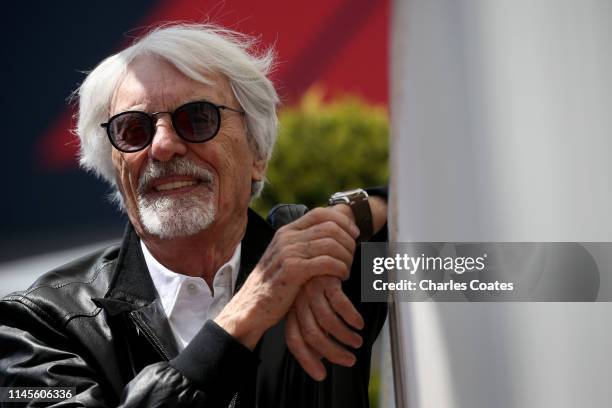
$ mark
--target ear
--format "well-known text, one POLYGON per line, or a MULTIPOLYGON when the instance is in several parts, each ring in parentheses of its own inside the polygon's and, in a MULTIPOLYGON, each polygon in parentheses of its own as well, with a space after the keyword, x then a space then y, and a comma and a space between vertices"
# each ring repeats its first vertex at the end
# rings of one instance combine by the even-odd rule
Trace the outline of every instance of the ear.
POLYGON ((255 159, 253 163, 251 177, 253 181, 259 181, 264 180, 267 168, 267 161, 264 159, 255 159))

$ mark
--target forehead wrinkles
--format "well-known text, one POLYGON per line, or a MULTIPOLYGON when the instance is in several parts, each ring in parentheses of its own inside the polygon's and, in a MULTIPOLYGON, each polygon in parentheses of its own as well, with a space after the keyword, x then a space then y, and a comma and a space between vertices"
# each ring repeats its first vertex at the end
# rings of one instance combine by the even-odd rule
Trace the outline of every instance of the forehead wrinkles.
POLYGON ((172 64, 162 59, 151 57, 144 57, 137 59, 128 65, 127 70, 117 84, 111 100, 109 116, 128 110, 163 111, 172 111, 182 104, 198 100, 207 100, 214 103, 237 107, 238 103, 226 77, 220 74, 209 71, 202 74, 213 84, 202 83, 185 75, 172 64))
POLYGON ((144 110, 158 106, 166 105, 169 98, 168 93, 171 88, 169 84, 168 76, 163 70, 158 72, 155 77, 150 76, 146 78, 139 77, 132 69, 128 68, 127 72, 121 78, 116 87, 111 100, 110 109, 110 115, 123 111, 135 109, 144 110))

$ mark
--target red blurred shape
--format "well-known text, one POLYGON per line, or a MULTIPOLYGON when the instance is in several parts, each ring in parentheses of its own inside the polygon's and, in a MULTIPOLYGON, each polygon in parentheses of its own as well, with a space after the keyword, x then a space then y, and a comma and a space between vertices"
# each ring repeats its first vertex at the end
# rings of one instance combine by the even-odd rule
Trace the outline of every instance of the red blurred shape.
POLYGON ((39 166, 46 170, 62 171, 76 166, 79 145, 77 137, 70 132, 73 126, 72 116, 73 112, 69 109, 62 113, 60 117, 40 141, 36 147, 36 151, 39 166))
MULTIPOLYGON (((141 25, 141 30, 166 21, 210 21, 260 38, 263 46, 274 46, 277 52, 278 66, 272 77, 284 103, 293 103, 315 82, 325 88, 327 99, 339 94, 355 93, 372 102, 387 103, 388 93, 388 32, 389 10, 388 0, 316 0, 305 2, 237 0, 233 1, 165 0, 150 12, 141 25)), ((79 141, 70 133, 72 112, 66 111, 42 139, 38 147, 39 163, 47 170, 63 170, 75 166, 79 141)))

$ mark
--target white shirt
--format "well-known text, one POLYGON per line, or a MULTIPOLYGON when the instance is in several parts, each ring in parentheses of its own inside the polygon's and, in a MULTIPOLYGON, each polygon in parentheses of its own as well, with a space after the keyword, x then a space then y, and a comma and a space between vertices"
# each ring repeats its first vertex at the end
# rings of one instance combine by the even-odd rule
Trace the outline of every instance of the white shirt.
POLYGON ((232 297, 239 271, 240 261, 241 244, 239 243, 230 260, 226 263, 216 272, 213 281, 214 297, 204 279, 176 273, 168 269, 156 260, 141 240, 141 246, 148 269, 173 333, 181 351, 195 336, 208 319, 214 319, 232 297))

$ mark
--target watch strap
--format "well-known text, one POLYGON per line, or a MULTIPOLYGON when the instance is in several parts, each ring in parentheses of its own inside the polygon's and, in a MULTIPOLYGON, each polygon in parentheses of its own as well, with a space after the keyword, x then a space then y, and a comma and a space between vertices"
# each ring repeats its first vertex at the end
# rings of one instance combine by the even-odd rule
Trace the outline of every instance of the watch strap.
POLYGON ((348 204, 353 214, 356 224, 360 231, 360 234, 356 242, 361 242, 369 240, 373 234, 373 219, 368 199, 368 195, 363 189, 358 189, 358 190, 336 193, 330 198, 329 205, 333 205, 341 203, 348 204))

